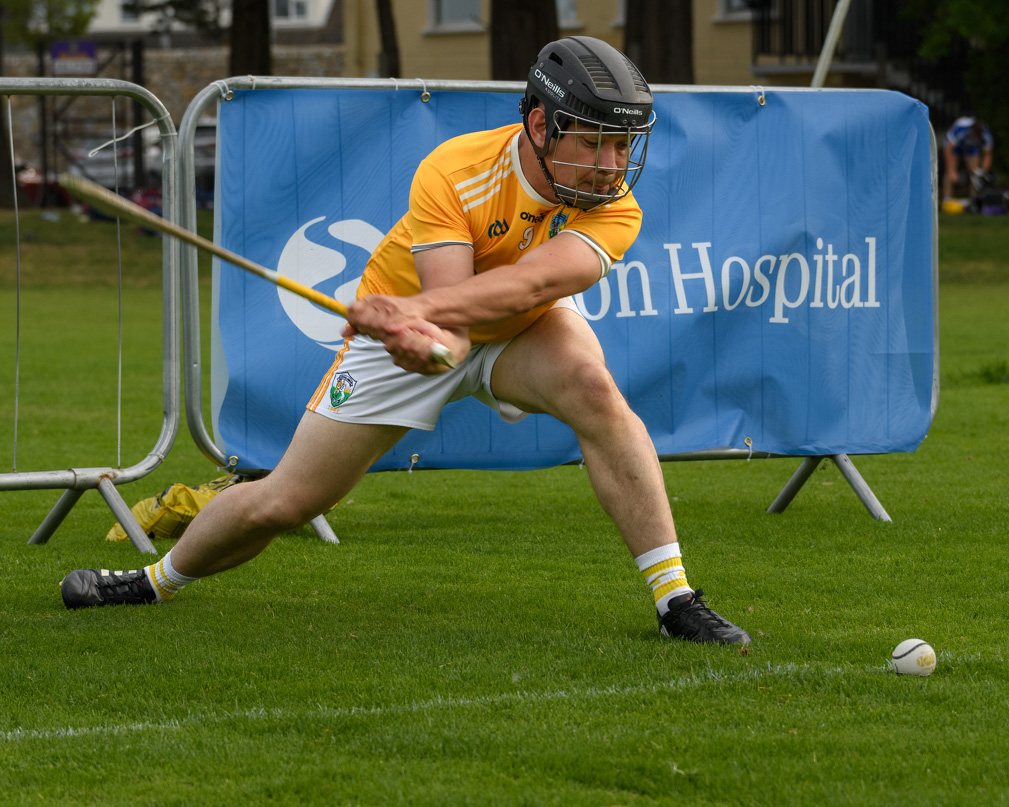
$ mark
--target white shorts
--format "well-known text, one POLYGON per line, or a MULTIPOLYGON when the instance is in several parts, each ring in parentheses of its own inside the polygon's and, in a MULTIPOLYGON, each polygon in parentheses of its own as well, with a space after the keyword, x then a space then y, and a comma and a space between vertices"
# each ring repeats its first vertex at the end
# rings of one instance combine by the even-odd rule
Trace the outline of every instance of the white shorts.
MULTIPOLYGON (((441 411, 446 404, 471 396, 495 410, 506 423, 517 423, 529 414, 493 396, 491 389, 491 376, 496 360, 511 341, 473 345, 465 360, 452 370, 434 375, 423 375, 398 368, 381 342, 366 336, 358 335, 345 342, 306 408, 336 421, 382 425, 396 425, 430 431, 434 429, 441 411)), ((565 308, 580 314, 573 298, 565 297, 555 302, 553 308, 565 308)))
POLYGON ((479 344, 473 346, 465 360, 452 370, 435 375, 423 375, 398 368, 381 342, 367 336, 357 335, 344 344, 308 405, 308 409, 334 420, 345 422, 401 426, 432 431, 442 410, 447 403, 471 396, 494 409, 506 422, 515 423, 528 415, 514 406, 496 399, 491 392, 490 380, 495 361, 510 342, 479 344))

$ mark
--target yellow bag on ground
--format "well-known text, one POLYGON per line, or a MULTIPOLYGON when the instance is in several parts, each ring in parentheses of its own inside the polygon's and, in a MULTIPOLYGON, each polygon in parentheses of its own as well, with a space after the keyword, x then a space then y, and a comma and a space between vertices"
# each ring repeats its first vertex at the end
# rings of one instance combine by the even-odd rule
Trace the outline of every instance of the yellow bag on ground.
MULTIPOLYGON (((131 510, 144 532, 152 539, 163 538, 178 539, 200 510, 223 489, 244 481, 247 477, 235 474, 228 474, 193 488, 175 482, 157 496, 140 501, 131 510)), ((106 541, 122 541, 128 538, 127 531, 117 522, 105 537, 106 541)))

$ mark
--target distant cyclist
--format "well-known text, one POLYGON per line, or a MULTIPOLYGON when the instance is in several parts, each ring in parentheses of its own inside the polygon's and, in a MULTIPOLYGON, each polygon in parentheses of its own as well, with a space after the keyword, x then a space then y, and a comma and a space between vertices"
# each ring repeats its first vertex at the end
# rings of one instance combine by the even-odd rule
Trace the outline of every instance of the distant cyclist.
POLYGON ((183 585, 242 563, 261 553, 277 534, 305 524, 348 494, 365 472, 411 428, 431 430, 446 403, 472 395, 512 423, 531 413, 550 413, 576 433, 594 493, 616 526, 651 589, 662 634, 694 641, 746 645, 751 636, 715 613, 687 582, 660 464, 646 428, 629 407, 608 370, 599 341, 570 298, 594 285, 621 259, 638 235, 643 214, 630 191, 641 173, 653 121, 653 97, 647 83, 629 59, 602 40, 570 36, 546 46, 533 64, 520 110, 523 122, 457 137, 437 147, 420 165, 413 180, 408 211, 386 236, 368 261, 334 364, 324 376, 282 460, 268 477, 225 489, 202 510, 167 556, 146 569, 126 573, 88 569, 71 572, 60 585, 67 608, 171 600, 183 585), (451 370, 430 360, 434 340, 448 347, 461 363, 451 370))
POLYGON ((966 182, 971 198, 976 195, 982 184, 981 180, 991 172, 993 157, 993 138, 988 126, 975 117, 962 117, 957 119, 947 132, 944 145, 945 171, 943 177, 943 201, 951 199, 954 185, 966 182))

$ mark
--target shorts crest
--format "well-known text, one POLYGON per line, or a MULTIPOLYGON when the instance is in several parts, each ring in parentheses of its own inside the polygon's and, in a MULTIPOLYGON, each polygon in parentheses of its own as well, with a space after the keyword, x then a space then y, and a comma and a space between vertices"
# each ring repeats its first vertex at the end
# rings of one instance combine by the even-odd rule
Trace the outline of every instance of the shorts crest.
POLYGON ((346 402, 353 393, 358 382, 348 373, 341 371, 333 380, 330 390, 330 406, 335 409, 346 402))

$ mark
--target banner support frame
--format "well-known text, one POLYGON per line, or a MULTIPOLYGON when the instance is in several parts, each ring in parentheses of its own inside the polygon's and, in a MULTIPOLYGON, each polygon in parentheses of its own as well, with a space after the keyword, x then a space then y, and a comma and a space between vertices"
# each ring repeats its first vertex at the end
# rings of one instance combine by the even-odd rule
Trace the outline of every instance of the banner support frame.
POLYGON ((855 493, 874 519, 886 522, 892 522, 891 518, 871 489, 857 470, 846 453, 830 455, 807 456, 766 511, 769 515, 783 513, 805 483, 825 459, 832 460, 855 493))

